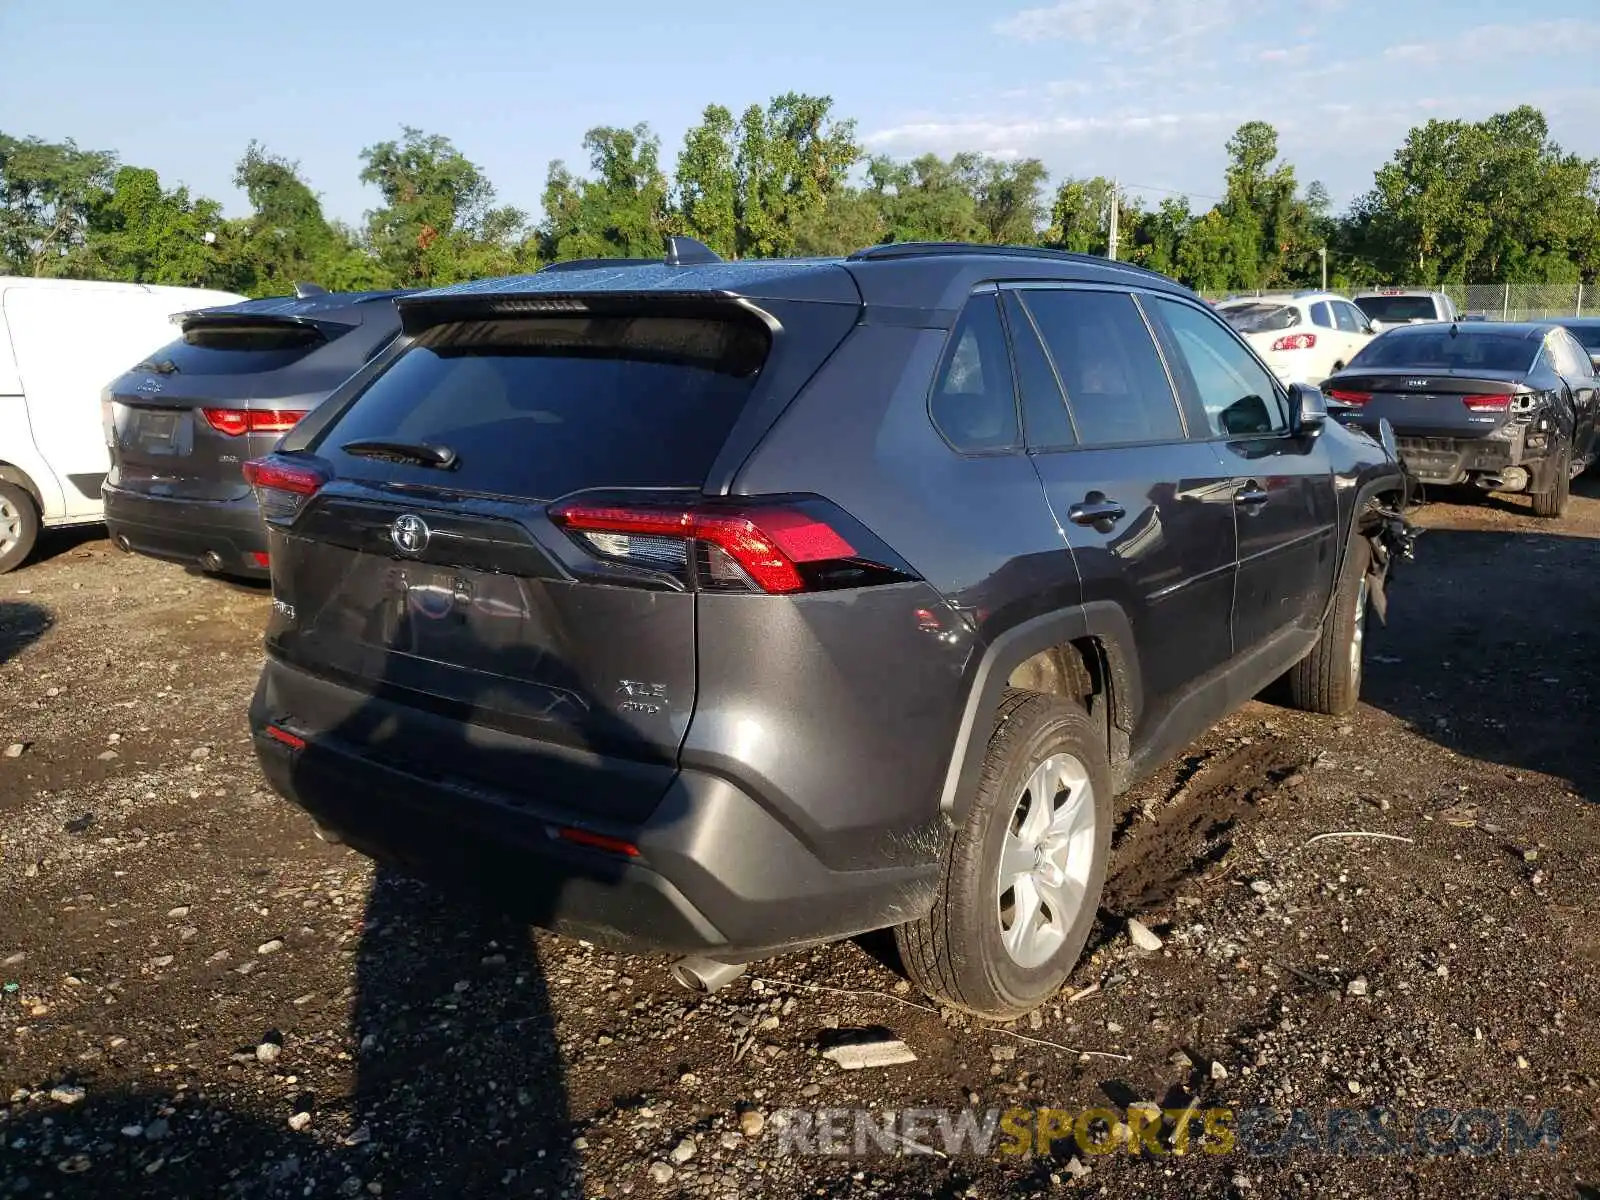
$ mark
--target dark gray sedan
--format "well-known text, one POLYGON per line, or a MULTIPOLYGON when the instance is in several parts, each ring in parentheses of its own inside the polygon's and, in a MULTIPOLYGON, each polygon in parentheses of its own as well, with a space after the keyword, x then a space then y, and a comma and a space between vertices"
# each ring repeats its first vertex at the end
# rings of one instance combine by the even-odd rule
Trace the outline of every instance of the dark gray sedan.
POLYGON ((1406 468, 1421 482, 1445 485, 1470 483, 1486 491, 1530 493, 1536 515, 1558 518, 1566 508, 1571 479, 1595 462, 1597 388, 1600 384, 1590 353, 1562 323, 1434 323, 1392 329, 1370 343, 1348 366, 1321 385, 1331 405, 1345 407, 1344 420, 1375 432, 1384 417, 1392 423, 1406 468))

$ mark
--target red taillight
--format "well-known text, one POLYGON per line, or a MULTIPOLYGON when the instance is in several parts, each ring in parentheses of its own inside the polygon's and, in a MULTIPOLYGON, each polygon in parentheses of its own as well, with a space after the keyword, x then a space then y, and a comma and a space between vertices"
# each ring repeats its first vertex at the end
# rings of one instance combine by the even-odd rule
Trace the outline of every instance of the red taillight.
POLYGON ((1469 394, 1462 397, 1463 404, 1469 411, 1487 413, 1509 411, 1511 398, 1508 394, 1469 394))
POLYGON ((255 491, 263 518, 270 523, 289 523, 297 516, 308 498, 316 494, 327 481, 326 476, 316 468, 273 456, 246 462, 242 468, 245 479, 255 491))
POLYGON ((693 578, 700 587, 759 591, 776 594, 796 593, 814 587, 845 586, 907 575, 858 550, 835 526, 801 506, 783 505, 718 508, 709 506, 675 508, 575 503, 561 505, 549 513, 552 522, 564 529, 587 551, 606 560, 657 570, 665 570, 693 578), (808 579, 805 565, 837 564, 849 568, 830 584, 808 579))
POLYGON ((249 433, 283 433, 290 429, 306 414, 304 410, 243 410, 219 408, 204 408, 201 413, 212 428, 228 436, 239 436, 249 433))
POLYGON ((267 737, 295 750, 303 750, 306 746, 306 740, 275 725, 266 725, 264 732, 267 737))
POLYGON ((1372 398, 1372 393, 1346 390, 1342 389, 1329 389, 1327 395, 1334 400, 1349 405, 1362 406, 1368 403, 1372 398))
POLYGON ((1315 347, 1317 339, 1315 333, 1295 333, 1278 338, 1270 348, 1274 351, 1290 351, 1311 349, 1315 347))
POLYGON ((561 839, 576 844, 627 857, 637 857, 641 854, 636 846, 621 839, 573 827, 560 827, 555 831, 561 839))
POLYGON ((269 555, 264 552, 252 552, 252 558, 257 566, 264 569, 269 567, 270 563, 269 555))

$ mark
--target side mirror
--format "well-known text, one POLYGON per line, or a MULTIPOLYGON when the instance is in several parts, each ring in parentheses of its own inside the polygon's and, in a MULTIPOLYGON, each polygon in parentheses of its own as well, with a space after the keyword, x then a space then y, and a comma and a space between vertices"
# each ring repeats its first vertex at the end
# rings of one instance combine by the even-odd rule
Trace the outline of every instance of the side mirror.
POLYGON ((1371 332, 1376 335, 1383 332, 1386 326, 1382 320, 1378 319, 1370 319, 1368 323, 1371 332))
POLYGON ((1292 435, 1313 437, 1321 432, 1328 420, 1328 411, 1322 392, 1312 385, 1297 382, 1289 386, 1290 409, 1290 431, 1292 435))

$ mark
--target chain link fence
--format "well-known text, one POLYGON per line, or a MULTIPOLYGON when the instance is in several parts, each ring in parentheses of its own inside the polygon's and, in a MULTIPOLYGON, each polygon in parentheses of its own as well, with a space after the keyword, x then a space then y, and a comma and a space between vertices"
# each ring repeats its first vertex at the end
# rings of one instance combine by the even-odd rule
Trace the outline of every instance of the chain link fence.
MULTIPOLYGON (((1600 284, 1483 284, 1465 285, 1447 284, 1426 290, 1439 290, 1448 295, 1462 314, 1481 314, 1490 320, 1550 320, 1571 317, 1600 317, 1600 284)), ((1214 301, 1233 296, 1265 295, 1260 290, 1229 293, 1204 292, 1205 299, 1214 301)))

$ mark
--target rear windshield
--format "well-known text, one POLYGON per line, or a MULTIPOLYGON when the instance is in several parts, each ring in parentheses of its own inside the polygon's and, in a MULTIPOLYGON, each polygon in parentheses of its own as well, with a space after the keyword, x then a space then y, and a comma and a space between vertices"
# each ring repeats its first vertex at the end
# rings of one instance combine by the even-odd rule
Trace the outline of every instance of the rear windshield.
POLYGON ((1458 325, 1453 336, 1449 326, 1423 332, 1397 331, 1374 339, 1351 360, 1348 369, 1373 368, 1466 369, 1525 373, 1530 368, 1541 343, 1524 336, 1472 331, 1458 325))
POLYGON ((1242 333, 1268 332, 1289 328, 1301 323, 1300 313, 1294 307, 1270 304, 1235 305, 1218 309, 1218 313, 1236 330, 1242 333))
POLYGON ((1438 319, 1440 315, 1436 308, 1434 298, 1430 296, 1366 296, 1355 299, 1355 303, 1369 318, 1391 323, 1401 323, 1413 320, 1427 320, 1438 319))
MULTIPOLYGON (((206 376, 249 374, 277 370, 301 360, 314 349, 327 343, 329 335, 319 327, 277 322, 252 322, 235 324, 195 326, 186 331, 183 337, 153 354, 133 369, 206 376)), ((338 336, 344 329, 335 326, 332 336, 338 336)))
POLYGON ((547 499, 590 487, 701 487, 754 385, 770 344, 765 328, 747 319, 667 316, 581 316, 483 320, 439 325, 425 331, 322 437, 316 450, 348 477, 447 485, 481 493, 547 499), (439 446, 454 451, 459 465, 447 473, 341 453, 340 446, 370 440, 439 446))

